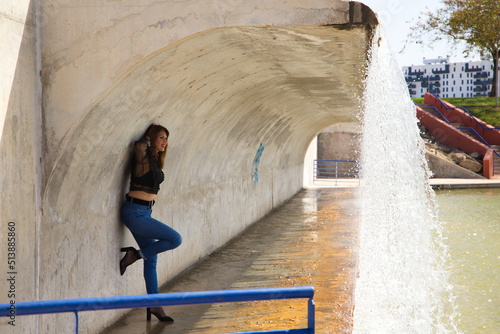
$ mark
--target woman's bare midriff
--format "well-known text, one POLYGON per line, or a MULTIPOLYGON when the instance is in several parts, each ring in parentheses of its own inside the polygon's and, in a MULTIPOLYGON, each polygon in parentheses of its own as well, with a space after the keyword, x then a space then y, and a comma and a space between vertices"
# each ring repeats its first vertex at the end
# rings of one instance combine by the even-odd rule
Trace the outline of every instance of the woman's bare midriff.
POLYGON ((151 194, 143 191, 139 191, 135 190, 137 191, 131 191, 127 194, 131 197, 142 200, 147 201, 152 201, 155 199, 157 195, 155 194, 151 194))

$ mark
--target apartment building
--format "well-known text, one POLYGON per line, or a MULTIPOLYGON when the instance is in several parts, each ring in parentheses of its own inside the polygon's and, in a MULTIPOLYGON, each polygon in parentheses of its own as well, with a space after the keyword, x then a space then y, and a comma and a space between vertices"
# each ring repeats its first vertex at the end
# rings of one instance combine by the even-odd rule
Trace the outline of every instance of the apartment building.
POLYGON ((491 89, 494 71, 493 66, 493 61, 489 59, 483 59, 480 61, 462 62, 450 63, 450 56, 433 59, 423 59, 423 65, 404 66, 403 71, 411 97, 423 97, 427 91, 429 89, 440 97, 471 97, 488 96, 491 89))

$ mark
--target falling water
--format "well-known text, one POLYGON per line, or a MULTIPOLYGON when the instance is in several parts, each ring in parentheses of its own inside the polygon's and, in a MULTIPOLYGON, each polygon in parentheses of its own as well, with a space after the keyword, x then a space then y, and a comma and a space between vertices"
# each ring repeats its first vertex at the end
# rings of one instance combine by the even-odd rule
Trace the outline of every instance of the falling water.
POLYGON ((451 288, 447 282, 447 272, 444 266, 446 250, 442 243, 439 223, 437 218, 433 191, 428 183, 429 172, 424 153, 424 144, 419 134, 415 107, 409 96, 401 71, 380 28, 376 29, 373 37, 363 102, 362 122, 363 130, 362 151, 361 224, 360 231, 359 276, 356 283, 354 322, 354 333, 441 333, 456 332, 451 288))

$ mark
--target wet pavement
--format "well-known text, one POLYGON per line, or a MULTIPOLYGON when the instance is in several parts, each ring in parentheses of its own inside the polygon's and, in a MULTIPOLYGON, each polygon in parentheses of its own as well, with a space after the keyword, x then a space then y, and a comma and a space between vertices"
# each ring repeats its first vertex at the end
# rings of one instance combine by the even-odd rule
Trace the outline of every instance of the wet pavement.
MULTIPOLYGON (((352 328, 352 317, 354 302, 354 286, 357 267, 357 238, 358 216, 356 197, 357 187, 349 188, 332 188, 304 189, 282 206, 251 226, 247 231, 213 254, 160 289, 160 293, 216 290, 297 286, 313 286, 315 290, 316 316, 316 333, 350 333, 352 328)), ((307 328, 307 299, 296 300, 264 301, 203 305, 165 306, 165 312, 176 320, 173 324, 161 323, 153 317, 152 321, 146 321, 146 310, 134 309, 101 334, 154 333, 182 334, 189 333, 225 333, 300 328, 307 328)))

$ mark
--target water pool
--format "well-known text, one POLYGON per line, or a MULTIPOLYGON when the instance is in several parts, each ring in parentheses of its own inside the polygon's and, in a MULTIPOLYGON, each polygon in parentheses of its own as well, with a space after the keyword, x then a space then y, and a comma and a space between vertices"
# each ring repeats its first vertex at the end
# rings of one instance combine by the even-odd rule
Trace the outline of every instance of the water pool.
POLYGON ((443 226, 444 241, 449 248, 451 271, 450 282, 453 286, 457 309, 460 314, 457 319, 459 332, 466 333, 500 333, 500 189, 469 189, 465 190, 436 190, 436 200, 438 205, 439 219, 443 226))

